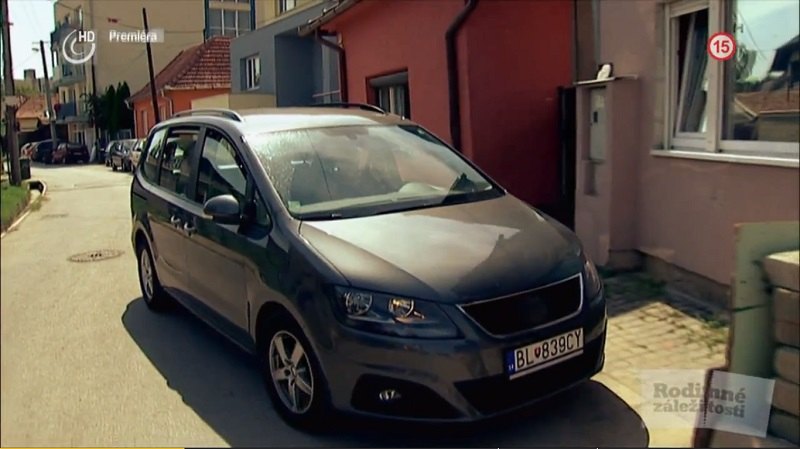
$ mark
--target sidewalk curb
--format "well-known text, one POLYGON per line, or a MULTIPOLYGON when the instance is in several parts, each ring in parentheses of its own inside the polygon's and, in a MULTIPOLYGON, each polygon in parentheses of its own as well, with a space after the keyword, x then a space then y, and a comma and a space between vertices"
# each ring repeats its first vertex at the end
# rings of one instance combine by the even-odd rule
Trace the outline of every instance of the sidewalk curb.
POLYGON ((46 194, 48 189, 47 184, 40 180, 33 180, 29 182, 29 186, 35 183, 37 183, 41 186, 41 190, 37 189, 28 189, 31 190, 35 190, 40 191, 40 194, 34 199, 29 202, 24 211, 7 229, 0 234, 0 239, 4 238, 8 233, 16 229, 32 211, 32 208, 37 204, 42 201, 42 199, 46 194))

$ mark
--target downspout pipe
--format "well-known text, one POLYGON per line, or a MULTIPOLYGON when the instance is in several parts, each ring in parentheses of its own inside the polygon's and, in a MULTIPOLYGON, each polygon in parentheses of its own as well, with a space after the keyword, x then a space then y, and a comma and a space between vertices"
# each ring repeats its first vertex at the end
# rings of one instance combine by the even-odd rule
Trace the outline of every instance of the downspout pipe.
POLYGON ((348 103, 348 90, 346 58, 346 53, 344 47, 340 44, 336 44, 324 38, 324 36, 337 36, 333 33, 324 31, 318 28, 314 31, 315 38, 320 44, 334 50, 338 55, 339 79, 340 102, 344 103, 348 103))
POLYGON ((459 151, 462 151, 460 104, 460 95, 457 52, 456 40, 458 32, 474 10, 478 3, 478 0, 466 0, 465 6, 455 18, 448 28, 445 35, 448 79, 450 134, 453 147, 459 151))

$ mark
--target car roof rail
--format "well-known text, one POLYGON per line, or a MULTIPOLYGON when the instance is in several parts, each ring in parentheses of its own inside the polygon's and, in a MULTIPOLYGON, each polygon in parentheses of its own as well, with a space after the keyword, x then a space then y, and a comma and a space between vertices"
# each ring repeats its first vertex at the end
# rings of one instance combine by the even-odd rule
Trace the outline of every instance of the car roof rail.
POLYGON ((388 113, 380 107, 374 105, 363 103, 336 102, 335 102, 329 103, 317 103, 309 105, 311 107, 327 107, 350 108, 357 108, 370 111, 375 112, 386 115, 388 113))
POLYGON ((221 116, 233 120, 241 122, 243 121, 242 116, 233 110, 222 108, 205 108, 201 109, 194 109, 178 112, 172 115, 173 118, 180 117, 185 117, 199 115, 212 115, 221 116))

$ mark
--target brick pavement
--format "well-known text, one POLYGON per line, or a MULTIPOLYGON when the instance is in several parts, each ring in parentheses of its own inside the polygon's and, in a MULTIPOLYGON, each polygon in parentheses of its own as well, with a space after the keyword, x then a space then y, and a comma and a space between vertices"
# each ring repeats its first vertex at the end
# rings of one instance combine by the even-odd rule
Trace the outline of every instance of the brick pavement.
POLYGON ((640 391, 639 374, 642 369, 707 369, 724 365, 728 326, 726 316, 723 312, 686 300, 669 297, 665 294, 663 287, 642 273, 630 273, 609 277, 605 279, 609 318, 604 374, 636 392, 640 391))

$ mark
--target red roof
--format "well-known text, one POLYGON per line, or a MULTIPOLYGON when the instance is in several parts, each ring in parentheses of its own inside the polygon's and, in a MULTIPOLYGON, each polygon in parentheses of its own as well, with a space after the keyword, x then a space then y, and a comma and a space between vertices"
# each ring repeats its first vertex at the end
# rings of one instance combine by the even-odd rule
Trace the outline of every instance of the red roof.
MULTIPOLYGON (((190 90, 201 89, 230 88, 230 37, 220 36, 215 36, 203 43, 193 46, 182 51, 155 76, 156 90, 190 90)), ((150 95, 150 85, 149 83, 130 97, 133 101, 150 95)))
POLYGON ((736 94, 735 100, 743 106, 750 115, 755 116, 768 113, 789 112, 797 112, 800 108, 800 88, 794 88, 790 90, 783 88, 770 91, 766 90, 764 91, 740 93, 736 94))
MULTIPOLYGON (((16 113, 17 119, 32 119, 34 118, 44 120, 47 118, 47 110, 46 97, 43 95, 39 95, 28 98, 24 103, 22 103, 16 113)), ((58 101, 58 96, 53 96, 51 102, 55 105, 58 101)))

